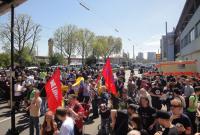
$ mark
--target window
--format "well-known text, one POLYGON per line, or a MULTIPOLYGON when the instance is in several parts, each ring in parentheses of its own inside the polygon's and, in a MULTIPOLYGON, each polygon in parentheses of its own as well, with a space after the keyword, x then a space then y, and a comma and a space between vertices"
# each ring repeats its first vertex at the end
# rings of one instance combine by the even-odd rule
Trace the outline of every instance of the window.
POLYGON ((191 43, 191 41, 195 40, 195 32, 194 28, 190 31, 189 36, 189 43, 191 43))
POLYGON ((200 37, 200 21, 199 21, 196 26, 196 38, 200 37))
POLYGON ((188 33, 185 37, 184 46, 184 47, 188 45, 190 42, 190 37, 188 33))
POLYGON ((195 40, 197 32, 199 37, 200 35, 200 22, 199 22, 196 27, 196 29, 192 28, 190 32, 186 35, 185 36, 181 41, 181 48, 183 48, 187 46, 189 44, 194 40, 195 40))

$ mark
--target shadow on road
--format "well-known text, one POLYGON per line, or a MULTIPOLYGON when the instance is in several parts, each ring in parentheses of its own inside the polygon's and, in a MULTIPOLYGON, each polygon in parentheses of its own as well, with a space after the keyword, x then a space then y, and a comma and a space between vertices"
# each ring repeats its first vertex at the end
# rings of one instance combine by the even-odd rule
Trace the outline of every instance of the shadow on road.
POLYGON ((22 115, 19 119, 17 123, 17 127, 16 128, 19 132, 20 133, 25 130, 29 127, 29 116, 27 114, 23 114, 25 115, 22 115))
POLYGON ((4 104, 8 102, 7 101, 3 99, 0 98, 0 104, 4 104))
POLYGON ((3 117, 8 117, 12 114, 11 113, 10 111, 5 111, 7 112, 1 112, 0 118, 3 117))

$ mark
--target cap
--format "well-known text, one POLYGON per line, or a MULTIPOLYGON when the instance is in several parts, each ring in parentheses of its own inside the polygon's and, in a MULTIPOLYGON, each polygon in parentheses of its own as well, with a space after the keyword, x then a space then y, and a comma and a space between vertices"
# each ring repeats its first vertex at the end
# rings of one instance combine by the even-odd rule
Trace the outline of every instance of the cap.
POLYGON ((170 114, 168 112, 164 111, 157 111, 153 116, 156 118, 166 119, 170 119, 170 114))

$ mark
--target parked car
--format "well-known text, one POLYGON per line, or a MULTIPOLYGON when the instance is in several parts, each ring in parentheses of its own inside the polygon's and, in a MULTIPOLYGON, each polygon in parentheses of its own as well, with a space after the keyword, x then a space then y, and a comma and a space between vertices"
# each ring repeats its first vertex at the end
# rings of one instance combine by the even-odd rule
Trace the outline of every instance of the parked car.
POLYGON ((119 69, 121 67, 117 64, 112 64, 112 68, 115 69, 119 69))
POLYGON ((67 66, 68 71, 69 70, 73 70, 71 69, 75 70, 79 70, 83 67, 81 63, 71 63, 71 64, 67 66))

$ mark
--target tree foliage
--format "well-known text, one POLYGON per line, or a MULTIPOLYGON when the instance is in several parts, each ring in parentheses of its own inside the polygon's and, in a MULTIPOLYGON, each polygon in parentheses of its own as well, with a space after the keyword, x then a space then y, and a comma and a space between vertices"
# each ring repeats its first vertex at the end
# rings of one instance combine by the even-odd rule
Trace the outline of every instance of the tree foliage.
POLYGON ((122 43, 121 38, 115 38, 111 36, 108 37, 104 36, 97 36, 93 43, 93 47, 95 56, 97 56, 99 59, 99 57, 103 57, 105 59, 110 56, 110 55, 119 53, 121 51, 122 47, 122 43))
POLYGON ((6 67, 10 66, 11 61, 10 60, 10 55, 7 53, 0 53, 0 67, 6 67))
POLYGON ((59 50, 61 55, 66 56, 68 59, 68 64, 70 64, 71 60, 71 55, 75 54, 77 39, 77 27, 74 25, 67 25, 63 26, 57 29, 54 33, 54 39, 53 37, 54 41, 55 47, 59 50))
POLYGON ((68 58, 68 64, 70 64, 71 60, 71 56, 77 54, 82 57, 82 64, 85 64, 85 60, 88 56, 93 55, 94 55, 98 58, 102 57, 105 59, 111 55, 116 54, 120 52, 122 48, 122 43, 121 38, 117 38, 110 36, 95 36, 95 34, 89 30, 87 29, 81 29, 74 25, 64 25, 56 30, 54 33, 54 44, 56 48, 60 53, 63 56, 68 58))
POLYGON ((64 59, 63 55, 59 53, 55 53, 54 55, 50 57, 49 62, 49 63, 51 66, 54 65, 63 65, 64 63, 64 59))
POLYGON ((87 29, 79 29, 77 35, 77 40, 78 44, 77 48, 79 53, 80 51, 82 59, 82 64, 85 64, 84 59, 88 57, 88 56, 92 54, 92 50, 91 47, 92 49, 92 44, 94 39, 94 35, 95 36, 93 32, 92 32, 87 29))
MULTIPOLYGON (((14 27, 14 46, 15 56, 17 57, 16 60, 21 65, 23 64, 22 61, 26 61, 25 59, 30 59, 28 58, 23 56, 27 54, 32 54, 36 45, 39 40, 41 29, 40 25, 33 22, 32 18, 28 15, 24 14, 20 14, 16 16, 15 15, 14 22, 15 26, 14 27)), ((11 30, 10 19, 7 23, 3 24, 1 24, 0 35, 0 39, 4 45, 4 47, 2 47, 8 51, 9 49, 10 51, 11 35, 11 30)), ((29 61, 31 60, 27 60, 29 61)))

